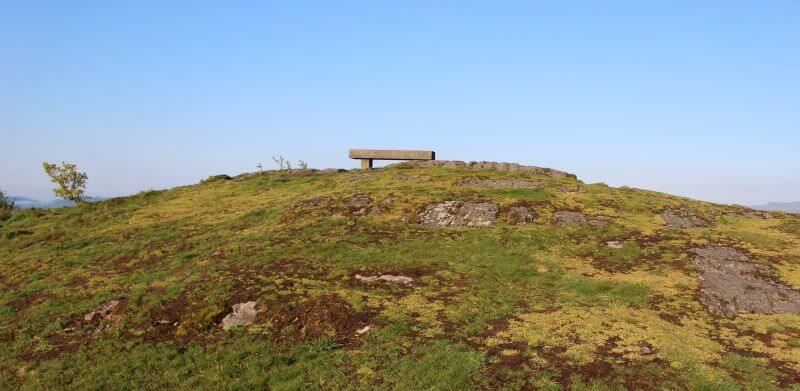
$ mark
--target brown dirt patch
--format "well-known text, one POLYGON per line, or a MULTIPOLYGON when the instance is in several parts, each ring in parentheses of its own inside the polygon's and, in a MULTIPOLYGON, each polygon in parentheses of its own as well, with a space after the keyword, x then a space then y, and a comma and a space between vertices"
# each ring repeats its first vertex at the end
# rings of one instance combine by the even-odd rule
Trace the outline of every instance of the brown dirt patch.
POLYGON ((297 303, 293 301, 294 297, 285 297, 275 303, 270 303, 262 316, 272 325, 277 335, 281 338, 296 340, 301 340, 319 338, 329 338, 341 341, 349 341, 356 335, 355 331, 367 325, 376 313, 358 313, 353 310, 348 303, 335 294, 327 294, 327 295, 312 297, 297 303))

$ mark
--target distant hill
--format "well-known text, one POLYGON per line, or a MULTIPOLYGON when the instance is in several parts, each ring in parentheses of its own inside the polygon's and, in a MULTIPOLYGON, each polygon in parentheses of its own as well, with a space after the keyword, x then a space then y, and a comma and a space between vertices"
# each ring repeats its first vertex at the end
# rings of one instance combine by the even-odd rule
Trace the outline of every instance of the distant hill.
MULTIPOLYGON (((16 207, 21 209, 34 208, 43 208, 47 209, 52 208, 58 208, 68 206, 75 206, 74 202, 63 200, 58 200, 42 201, 25 197, 15 197, 13 196, 9 198, 14 201, 16 207)), ((101 197, 87 197, 87 201, 92 202, 98 202, 107 198, 101 197)))
POLYGON ((769 211, 780 211, 792 213, 800 213, 800 201, 795 202, 771 202, 766 204, 760 205, 755 205, 751 207, 754 209, 769 211))

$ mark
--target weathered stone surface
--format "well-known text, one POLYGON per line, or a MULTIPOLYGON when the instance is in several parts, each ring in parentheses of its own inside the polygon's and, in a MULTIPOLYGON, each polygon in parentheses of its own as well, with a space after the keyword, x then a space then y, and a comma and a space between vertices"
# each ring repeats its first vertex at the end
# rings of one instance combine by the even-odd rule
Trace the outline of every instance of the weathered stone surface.
POLYGON ((358 209, 363 208, 367 206, 372 202, 372 198, 366 195, 355 195, 343 201, 345 206, 350 209, 358 209))
POLYGON ((420 224, 427 227, 456 227, 460 226, 473 227, 484 227, 489 226, 497 219, 498 209, 497 204, 486 202, 481 203, 471 202, 448 201, 440 204, 429 205, 426 209, 419 217, 420 224))
POLYGON ((693 262, 700 268, 701 300, 711 313, 718 316, 735 317, 741 312, 747 312, 760 314, 783 313, 800 314, 800 292, 780 283, 769 279, 761 275, 768 267, 752 263, 746 255, 733 248, 717 246, 693 249, 695 255, 693 262))
POLYGON ((444 161, 438 159, 433 161, 415 161, 399 163, 391 165, 389 167, 410 168, 439 167, 448 168, 457 168, 471 170, 492 170, 512 172, 535 174, 545 175, 555 177, 566 177, 577 178, 572 174, 552 169, 532 166, 526 166, 514 163, 482 162, 444 161))
POLYGON ((668 227, 673 228, 683 228, 702 227, 706 227, 710 225, 707 221, 697 216, 686 210, 680 209, 675 210, 667 210, 659 215, 666 221, 668 227))
POLYGON ((235 326, 244 326, 253 324, 258 313, 256 309, 256 303, 253 301, 243 303, 235 304, 232 309, 232 312, 227 315, 222 321, 221 323, 223 330, 228 330, 235 326))
POLYGON ((300 202, 299 205, 301 208, 310 209, 314 209, 327 207, 331 205, 332 199, 328 197, 319 196, 314 198, 300 202))
POLYGON ((587 220, 585 215, 582 214, 582 213, 570 211, 558 211, 554 213, 555 222, 557 226, 562 227, 566 227, 576 225, 583 223, 587 220))
POLYGON ((606 243, 609 248, 619 249, 624 248, 624 243, 620 241, 610 241, 606 243))
POLYGON ((737 205, 730 205, 729 207, 731 214, 737 217, 742 217, 752 219, 769 219, 774 217, 774 214, 768 211, 757 210, 745 206, 737 205))
POLYGON ((331 168, 328 168, 324 169, 320 169, 318 170, 314 169, 310 169, 312 172, 318 174, 323 175, 347 172, 347 170, 345 169, 331 168))
POLYGON ((523 206, 516 206, 509 208, 508 217, 510 223, 515 224, 522 225, 532 223, 538 217, 536 213, 528 208, 523 206))
POLYGON ((367 282, 371 282, 382 281, 390 283, 398 283, 407 284, 411 283, 415 280, 411 277, 399 275, 394 275, 386 274, 378 276, 364 276, 360 274, 355 274, 354 278, 360 281, 367 282))
POLYGON ((462 186, 481 188, 506 189, 531 189, 540 187, 540 183, 532 180, 516 179, 486 179, 484 180, 468 180, 458 183, 462 186))

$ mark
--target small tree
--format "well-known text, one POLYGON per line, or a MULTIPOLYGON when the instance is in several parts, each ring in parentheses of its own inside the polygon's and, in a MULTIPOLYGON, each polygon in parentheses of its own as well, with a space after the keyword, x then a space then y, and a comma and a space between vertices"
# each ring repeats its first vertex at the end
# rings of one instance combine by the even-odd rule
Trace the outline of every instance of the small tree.
POLYGON ((10 211, 14 209, 15 203, 7 194, 0 189, 0 211, 10 211))
POLYGON ((62 162, 61 167, 44 161, 43 166, 45 171, 50 177, 52 182, 59 186, 52 191, 57 197, 80 204, 84 201, 84 194, 86 181, 88 177, 86 173, 77 171, 77 166, 73 164, 62 162))

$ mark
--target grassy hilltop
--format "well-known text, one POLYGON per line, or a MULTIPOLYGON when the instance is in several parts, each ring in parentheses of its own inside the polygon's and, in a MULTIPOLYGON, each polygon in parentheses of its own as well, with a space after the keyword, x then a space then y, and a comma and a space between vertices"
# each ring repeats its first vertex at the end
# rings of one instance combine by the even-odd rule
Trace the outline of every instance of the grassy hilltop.
POLYGON ((800 284, 800 216, 701 202, 654 192, 584 183, 556 171, 487 169, 453 164, 442 167, 408 164, 370 171, 279 171, 211 178, 199 184, 63 209, 19 211, 0 224, 0 389, 453 389, 800 389, 800 303, 795 300, 800 284), (239 326, 222 328, 236 304, 254 302, 239 326))

